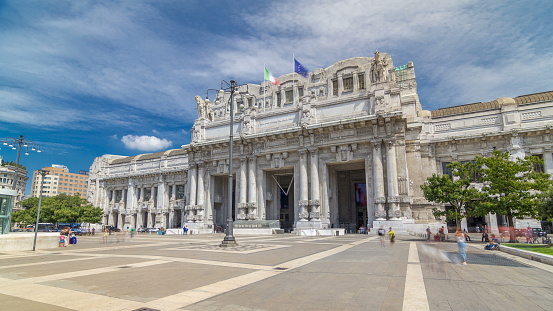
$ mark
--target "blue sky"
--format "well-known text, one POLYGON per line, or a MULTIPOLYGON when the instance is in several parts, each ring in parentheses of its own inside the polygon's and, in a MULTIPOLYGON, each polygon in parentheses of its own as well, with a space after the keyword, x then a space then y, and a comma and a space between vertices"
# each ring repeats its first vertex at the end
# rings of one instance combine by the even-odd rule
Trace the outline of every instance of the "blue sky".
MULTIPOLYGON (((414 61, 417 76, 419 96, 424 109, 431 110, 443 107, 553 90, 553 23, 550 14, 553 10, 553 1, 445 1, 441 0, 335 1, 288 0, 273 1, 144 0, 0 0, 0 138, 23 136, 41 145, 42 152, 21 156, 21 163, 31 171, 53 164, 67 165, 72 173, 88 169, 95 158, 104 154, 133 155, 179 147, 190 142, 190 129, 196 116, 195 95, 205 96, 206 88, 219 88, 221 80, 235 79, 240 83, 261 83, 264 64, 277 76, 292 72, 292 54, 309 69, 327 67, 339 60, 359 56, 372 57, 375 50, 391 54, 395 67, 414 61)), ((0 154, 6 160, 15 160, 16 150, 1 148, 0 154)))

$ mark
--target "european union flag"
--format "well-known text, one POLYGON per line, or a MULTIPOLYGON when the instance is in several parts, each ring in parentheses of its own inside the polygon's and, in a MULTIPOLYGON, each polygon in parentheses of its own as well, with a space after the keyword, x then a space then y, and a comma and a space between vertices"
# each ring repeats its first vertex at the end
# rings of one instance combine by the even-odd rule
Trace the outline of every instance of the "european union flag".
POLYGON ((307 77, 309 71, 300 63, 295 59, 294 60, 294 67, 295 67, 294 71, 299 74, 303 76, 303 77, 307 77))

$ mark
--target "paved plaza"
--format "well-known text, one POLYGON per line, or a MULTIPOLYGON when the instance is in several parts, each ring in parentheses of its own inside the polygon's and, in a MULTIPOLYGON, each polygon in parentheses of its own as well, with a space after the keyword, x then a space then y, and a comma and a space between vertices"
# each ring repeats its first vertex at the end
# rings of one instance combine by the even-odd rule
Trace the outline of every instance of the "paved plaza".
POLYGON ((412 236, 400 236, 395 244, 382 247, 375 236, 351 235, 328 237, 302 237, 293 235, 237 236, 238 248, 220 249, 223 234, 186 236, 172 235, 159 236, 144 234, 133 238, 111 235, 107 243, 101 243, 101 236, 80 237, 77 245, 49 250, 0 253, 0 309, 9 310, 206 310, 553 310, 553 267, 499 252, 484 251, 480 243, 469 244, 468 265, 460 265, 455 243, 427 242, 412 236))

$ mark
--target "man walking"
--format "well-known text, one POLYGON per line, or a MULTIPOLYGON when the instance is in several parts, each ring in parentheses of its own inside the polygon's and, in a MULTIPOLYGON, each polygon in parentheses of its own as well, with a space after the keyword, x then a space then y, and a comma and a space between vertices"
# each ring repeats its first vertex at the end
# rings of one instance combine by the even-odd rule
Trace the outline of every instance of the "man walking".
POLYGON ((378 234, 380 241, 381 248, 382 247, 386 246, 385 245, 385 231, 383 227, 380 227, 378 230, 378 234))

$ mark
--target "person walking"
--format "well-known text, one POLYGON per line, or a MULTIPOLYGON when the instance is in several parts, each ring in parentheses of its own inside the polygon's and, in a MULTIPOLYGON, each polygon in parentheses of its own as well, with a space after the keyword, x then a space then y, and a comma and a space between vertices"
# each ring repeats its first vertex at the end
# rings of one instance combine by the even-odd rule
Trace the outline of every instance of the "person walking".
POLYGON ((110 233, 108 228, 106 228, 103 233, 103 238, 102 243, 107 243, 108 241, 108 237, 109 233, 110 233))
POLYGON ((384 247, 385 245, 385 231, 383 227, 379 228, 377 233, 378 233, 379 238, 381 247, 384 247))
POLYGON ((426 241, 430 241, 432 232, 431 231, 430 226, 428 226, 426 230, 426 241))
POLYGON ((466 248, 467 247, 464 233, 459 229, 458 228, 455 235, 457 239, 457 243, 460 256, 461 256, 462 262, 463 265, 467 265, 466 248))
POLYGON ((391 226, 389 229, 388 235, 390 239, 390 243, 392 247, 395 242, 395 233, 392 228, 391 226))

